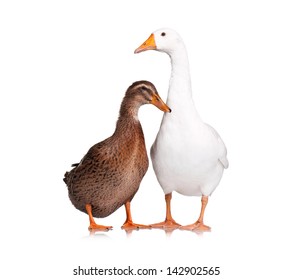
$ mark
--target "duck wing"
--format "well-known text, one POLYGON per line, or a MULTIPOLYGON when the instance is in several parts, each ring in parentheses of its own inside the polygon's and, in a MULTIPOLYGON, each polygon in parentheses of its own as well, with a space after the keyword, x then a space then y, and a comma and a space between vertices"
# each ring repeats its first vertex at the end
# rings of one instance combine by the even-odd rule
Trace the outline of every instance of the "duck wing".
POLYGON ((111 168, 111 163, 113 160, 113 155, 117 154, 118 146, 112 141, 111 137, 107 139, 92 146, 79 163, 72 164, 73 169, 65 173, 63 181, 68 185, 74 184, 78 182, 85 181, 88 183, 92 180, 96 181, 98 175, 104 177, 111 168))

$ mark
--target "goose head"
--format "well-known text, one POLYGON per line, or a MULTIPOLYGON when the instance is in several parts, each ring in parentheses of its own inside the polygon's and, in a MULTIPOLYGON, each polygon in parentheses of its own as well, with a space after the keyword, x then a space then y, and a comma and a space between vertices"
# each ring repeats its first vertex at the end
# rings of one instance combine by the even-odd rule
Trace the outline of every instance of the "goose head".
POLYGON ((123 104, 128 104, 128 107, 135 107, 137 108, 145 104, 151 104, 155 106, 159 109, 165 112, 171 112, 171 110, 163 101, 159 95, 156 88, 151 82, 147 81, 137 81, 132 84, 127 90, 124 99, 123 104))
POLYGON ((164 52, 170 55, 176 50, 183 47, 184 49, 184 45, 182 40, 179 34, 175 31, 171 29, 167 28, 163 28, 155 31, 150 35, 148 39, 135 50, 134 53, 138 53, 149 50, 155 50, 159 51, 164 52))

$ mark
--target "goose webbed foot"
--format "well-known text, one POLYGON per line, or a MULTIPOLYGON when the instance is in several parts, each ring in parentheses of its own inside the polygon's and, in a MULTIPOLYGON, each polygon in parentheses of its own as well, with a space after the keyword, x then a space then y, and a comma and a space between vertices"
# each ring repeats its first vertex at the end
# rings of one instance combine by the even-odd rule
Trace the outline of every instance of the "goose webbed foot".
POLYGON ((153 228, 166 229, 176 229, 180 227, 181 225, 177 223, 174 219, 170 218, 172 219, 167 219, 163 222, 153 224, 149 225, 153 228))
POLYGON ((183 230, 187 230, 194 231, 192 230, 199 231, 211 231, 211 228, 203 223, 203 222, 198 221, 194 223, 189 225, 181 226, 180 229, 183 230))
POLYGON ((185 230, 206 231, 211 231, 211 228, 208 226, 204 224, 203 220, 206 206, 207 206, 208 201, 208 197, 206 196, 202 196, 201 202, 202 204, 201 209, 200 216, 196 222, 192 224, 184 226, 181 226, 180 229, 185 230))

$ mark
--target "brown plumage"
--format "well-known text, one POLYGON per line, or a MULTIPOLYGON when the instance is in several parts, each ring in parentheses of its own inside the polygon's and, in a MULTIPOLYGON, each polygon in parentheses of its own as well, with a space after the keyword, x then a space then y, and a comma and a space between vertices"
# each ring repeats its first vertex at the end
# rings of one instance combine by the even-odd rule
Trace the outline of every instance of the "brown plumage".
POLYGON ((148 168, 148 160, 142 127, 138 119, 138 110, 141 105, 146 104, 152 104, 166 112, 171 111, 164 102, 160 98, 154 85, 147 81, 140 81, 132 84, 128 89, 122 102, 119 116, 114 134, 110 137, 92 146, 79 164, 74 164, 73 168, 70 172, 66 172, 64 180, 68 187, 69 197, 73 205, 79 210, 89 214, 90 221, 90 225, 89 229, 107 230, 112 227, 97 225, 94 221, 93 217, 100 218, 105 217, 111 214, 123 205, 125 205, 127 218, 123 226, 126 229, 143 227, 143 225, 133 224, 130 211, 130 203, 139 188, 140 183, 148 168))

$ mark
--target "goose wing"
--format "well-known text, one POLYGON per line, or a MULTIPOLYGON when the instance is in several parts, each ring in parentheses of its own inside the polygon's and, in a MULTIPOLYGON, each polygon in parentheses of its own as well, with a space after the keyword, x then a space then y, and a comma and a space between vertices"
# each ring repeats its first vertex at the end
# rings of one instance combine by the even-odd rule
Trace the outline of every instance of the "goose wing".
POLYGON ((223 141, 218 133, 213 127, 208 124, 205 124, 208 126, 212 133, 216 138, 218 142, 219 152, 219 157, 218 159, 225 169, 227 169, 229 166, 229 162, 227 158, 227 149, 223 141))

